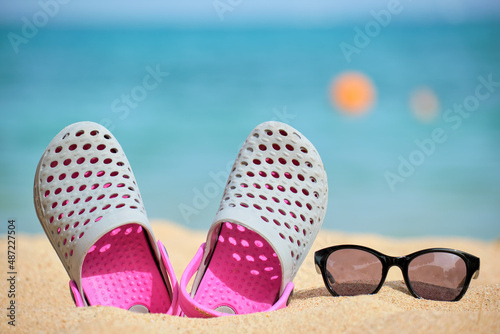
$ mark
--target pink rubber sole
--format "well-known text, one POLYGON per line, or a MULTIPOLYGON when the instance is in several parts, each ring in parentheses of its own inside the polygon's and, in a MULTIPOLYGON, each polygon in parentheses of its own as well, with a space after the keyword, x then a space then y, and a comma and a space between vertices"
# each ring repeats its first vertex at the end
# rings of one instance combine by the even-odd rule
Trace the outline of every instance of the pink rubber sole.
POLYGON ((171 301, 166 287, 142 227, 136 224, 129 224, 113 230, 102 237, 91 247, 85 258, 82 270, 82 287, 89 305, 98 305, 118 307, 124 309, 131 309, 139 312, 166 313, 171 305, 171 301))
POLYGON ((208 267, 200 283, 194 298, 195 301, 209 309, 224 313, 245 314, 269 310, 277 300, 282 279, 281 266, 279 259, 271 246, 258 234, 239 225, 231 223, 224 223, 219 234, 219 238, 208 267))

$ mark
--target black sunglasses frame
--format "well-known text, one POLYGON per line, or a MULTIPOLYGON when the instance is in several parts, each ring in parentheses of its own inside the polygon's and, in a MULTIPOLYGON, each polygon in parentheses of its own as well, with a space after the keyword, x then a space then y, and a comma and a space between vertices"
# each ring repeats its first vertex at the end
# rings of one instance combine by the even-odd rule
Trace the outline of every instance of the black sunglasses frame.
POLYGON ((433 253, 440 252, 453 254, 464 260, 467 271, 465 280, 461 292, 456 298, 450 301, 457 301, 461 299, 466 292, 472 278, 476 279, 479 275, 480 263, 480 259, 473 255, 456 249, 440 248, 431 248, 418 251, 405 256, 397 257, 389 256, 367 247, 356 245, 339 245, 322 249, 315 252, 314 258, 317 273, 322 275, 324 283, 329 292, 334 296, 339 296, 331 287, 328 282, 326 265, 328 257, 334 252, 343 249, 352 249, 364 251, 370 253, 379 259, 383 266, 381 280, 379 284, 371 294, 376 294, 381 288, 385 282, 388 272, 391 267, 396 266, 400 268, 402 272, 406 286, 414 297, 422 299, 412 288, 408 274, 408 267, 410 262, 417 257, 429 253, 433 253))

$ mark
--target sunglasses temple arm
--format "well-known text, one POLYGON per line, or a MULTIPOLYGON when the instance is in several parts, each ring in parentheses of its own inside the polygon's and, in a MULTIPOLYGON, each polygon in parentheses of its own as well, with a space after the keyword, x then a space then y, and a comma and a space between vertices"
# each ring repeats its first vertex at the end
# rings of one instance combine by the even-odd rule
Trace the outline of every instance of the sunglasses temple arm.
POLYGON ((473 276, 473 279, 477 279, 479 276, 480 270, 479 269, 477 270, 476 271, 473 276))
MULTIPOLYGON (((478 270, 480 269, 476 270, 472 278, 475 279, 477 279, 479 275, 480 270, 478 270)), ((458 287, 461 288, 463 288, 466 278, 464 278, 460 283, 458 287)))

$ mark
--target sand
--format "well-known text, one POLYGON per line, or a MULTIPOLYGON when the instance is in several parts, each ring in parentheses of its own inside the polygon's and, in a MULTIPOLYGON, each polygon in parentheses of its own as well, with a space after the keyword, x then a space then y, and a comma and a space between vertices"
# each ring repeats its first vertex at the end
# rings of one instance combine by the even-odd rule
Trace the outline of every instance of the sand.
MULTIPOLYGON (((0 239, 0 254, 2 273, 0 284, 0 304, 3 311, 0 323, 0 333, 16 332, 25 333, 49 332, 68 333, 166 333, 175 332, 184 333, 223 332, 288 333, 292 332, 329 333, 500 333, 500 241, 489 242, 460 238, 436 238, 396 239, 372 235, 346 234, 333 231, 321 230, 311 250, 294 280, 296 286, 294 296, 288 308, 274 312, 209 319, 192 319, 156 314, 138 314, 110 307, 75 308, 68 290, 68 277, 45 235, 31 236, 17 235, 16 327, 7 324, 6 308, 10 300, 7 295, 9 288, 7 272, 7 244, 5 234, 0 239), (481 270, 479 278, 472 281, 468 291, 460 302, 439 302, 416 299, 409 294, 403 282, 400 270, 394 267, 390 271, 385 285, 378 294, 353 297, 333 297, 328 293, 314 267, 313 256, 314 250, 341 243, 354 243, 371 247, 389 255, 404 255, 420 249, 432 247, 446 247, 460 249, 481 258, 481 270)), ((192 231, 172 223, 156 221, 152 223, 155 234, 166 245, 179 281, 184 269, 206 236, 206 231, 192 231)))

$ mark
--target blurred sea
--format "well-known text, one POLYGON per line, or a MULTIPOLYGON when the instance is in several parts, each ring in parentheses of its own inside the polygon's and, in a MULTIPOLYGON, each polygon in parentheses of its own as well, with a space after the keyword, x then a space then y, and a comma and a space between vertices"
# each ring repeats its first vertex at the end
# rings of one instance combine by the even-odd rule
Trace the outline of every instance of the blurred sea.
POLYGON ((244 29, 111 29, 63 30, 44 28, 26 44, 21 44, 16 55, 6 35, 10 32, 20 33, 20 26, 5 26, 0 29, 0 185, 0 220, 6 224, 0 233, 5 233, 8 218, 17 219, 19 232, 42 233, 33 207, 32 186, 38 160, 52 138, 66 125, 81 120, 100 122, 109 127, 120 142, 132 165, 149 217, 172 220, 190 228, 208 230, 224 190, 217 186, 212 176, 225 174, 246 137, 258 123, 269 120, 285 121, 307 136, 320 152, 329 177, 329 203, 324 228, 349 232, 404 236, 451 235, 488 239, 500 238, 500 86, 493 87, 493 91, 465 118, 451 122, 443 118, 444 112, 475 94, 481 78, 500 83, 500 23, 458 25, 402 26, 395 23, 385 28, 347 62, 339 47, 342 42, 354 44, 354 26, 311 29, 288 28, 244 29), (377 103, 365 117, 348 117, 338 112, 328 101, 328 88, 334 77, 346 70, 360 71, 372 79, 377 92, 377 103), (407 159, 418 147, 414 141, 428 139, 436 128, 441 128, 446 137, 403 182, 397 183, 392 192, 385 177, 387 171, 397 173, 401 157, 407 159), (420 87, 429 87, 439 99, 441 113, 433 122, 423 123, 412 114, 409 104, 411 93, 420 87), (140 90, 144 77, 152 70, 166 72, 153 90, 140 90), (127 105, 120 98, 133 92, 138 99, 127 105))

